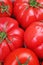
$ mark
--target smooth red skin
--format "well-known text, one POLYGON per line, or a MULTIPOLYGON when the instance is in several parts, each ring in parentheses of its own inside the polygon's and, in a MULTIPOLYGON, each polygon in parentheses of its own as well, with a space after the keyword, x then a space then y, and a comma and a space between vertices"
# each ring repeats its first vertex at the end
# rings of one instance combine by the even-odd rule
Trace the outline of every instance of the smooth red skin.
POLYGON ((4 61, 4 60, 10 52, 18 48, 23 46, 23 40, 24 36, 23 38, 24 32, 20 27, 19 29, 17 21, 12 19, 13 18, 4 17, 2 18, 0 18, 0 31, 3 31, 4 29, 2 28, 5 28, 5 33, 6 31, 8 39, 12 42, 11 43, 7 42, 6 39, 2 41, 4 42, 0 43, 0 61, 4 61), (7 25, 6 26, 6 24, 7 24, 7 25))
POLYGON ((13 15, 12 14, 12 4, 11 0, 4 0, 0 1, 0 7, 3 1, 4 2, 6 6, 7 4, 9 6, 8 10, 9 8, 9 14, 5 12, 3 13, 1 13, 1 8, 0 11, 0 17, 5 17, 13 15))
POLYGON ((9 55, 6 59, 4 63, 4 65, 18 65, 18 63, 16 59, 17 56, 20 61, 22 65, 23 64, 24 64, 30 55, 30 62, 29 60, 28 65, 39 65, 39 62, 36 55, 30 50, 25 48, 20 48, 16 50, 9 55), (9 61, 9 62, 8 63, 8 61, 9 61))
POLYGON ((43 61, 42 64, 43 65, 43 61))
POLYGON ((35 22, 31 24, 26 30, 24 36, 25 43, 26 47, 30 48, 31 49, 37 54, 39 58, 43 59, 43 22, 35 22))
MULTIPOLYGON (((29 3, 28 5, 29 0, 15 0, 14 5, 14 15, 22 27, 25 29, 33 22, 38 21, 36 20, 40 21, 38 20, 43 20, 43 8, 38 8, 30 7, 29 3)), ((43 1, 39 0, 41 1, 37 0, 38 2, 42 4, 43 1)))

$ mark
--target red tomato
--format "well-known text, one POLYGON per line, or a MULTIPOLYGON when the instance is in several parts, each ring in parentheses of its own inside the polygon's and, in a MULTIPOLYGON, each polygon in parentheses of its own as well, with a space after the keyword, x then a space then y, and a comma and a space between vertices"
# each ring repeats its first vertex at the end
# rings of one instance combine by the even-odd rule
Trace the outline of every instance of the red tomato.
POLYGON ((43 20, 43 7, 42 3, 43 5, 43 0, 35 0, 37 1, 33 0, 15 0, 14 5, 14 15, 20 24, 24 29, 28 27, 31 23, 36 21, 39 20, 37 21, 42 20, 43 20), (39 4, 40 2, 40 6, 39 4))
POLYGON ((30 50, 25 48, 20 48, 16 50, 9 55, 6 59, 4 63, 4 65, 28 65, 26 64, 31 65, 39 65, 39 62, 36 55, 30 50), (9 62, 8 63, 8 61, 9 61, 9 62))
POLYGON ((9 53, 17 48, 24 46, 23 45, 23 38, 24 32, 20 27, 19 29, 17 21, 12 19, 13 18, 4 17, 2 18, 0 18, 0 62, 4 60, 9 53))
POLYGON ((30 48, 31 49, 37 54, 39 58, 43 59, 43 22, 35 22, 31 24, 26 30, 24 36, 25 43, 26 47, 30 48))
POLYGON ((43 61, 42 64, 43 65, 43 61))
POLYGON ((12 12, 12 4, 10 0, 0 0, 0 17, 7 16, 11 16, 12 12))

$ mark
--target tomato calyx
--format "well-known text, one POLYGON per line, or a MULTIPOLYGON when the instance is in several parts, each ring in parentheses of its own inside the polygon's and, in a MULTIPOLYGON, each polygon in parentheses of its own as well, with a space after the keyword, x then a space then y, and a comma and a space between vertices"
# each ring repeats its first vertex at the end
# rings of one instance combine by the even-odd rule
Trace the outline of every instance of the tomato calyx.
POLYGON ((16 59, 18 63, 18 65, 27 65, 28 64, 30 60, 30 55, 29 57, 25 63, 23 64, 21 64, 21 63, 18 58, 17 56, 16 59))
POLYGON ((43 8, 42 4, 41 4, 37 2, 35 1, 37 0, 30 0, 30 4, 29 2, 30 6, 38 8, 40 7, 43 8))
POLYGON ((2 42, 6 37, 7 36, 5 32, 0 32, 0 42, 2 42))
POLYGON ((10 15, 9 11, 8 10, 9 6, 7 5, 5 5, 2 1, 2 5, 0 6, 2 15, 4 12, 5 12, 9 14, 10 15))
POLYGON ((31 6, 35 7, 37 4, 38 3, 34 0, 30 0, 30 6, 31 6))
POLYGON ((9 44, 10 43, 12 42, 8 39, 6 32, 0 32, 0 44, 5 38, 9 44))

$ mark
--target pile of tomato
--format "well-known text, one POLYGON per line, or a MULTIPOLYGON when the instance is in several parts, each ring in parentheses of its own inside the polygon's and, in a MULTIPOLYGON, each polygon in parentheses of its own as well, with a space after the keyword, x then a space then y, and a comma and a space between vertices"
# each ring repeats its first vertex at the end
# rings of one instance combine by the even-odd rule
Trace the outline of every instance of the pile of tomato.
POLYGON ((0 65, 43 65, 43 0, 13 0, 15 1, 11 0, 13 1, 9 0, 0 0, 0 65))

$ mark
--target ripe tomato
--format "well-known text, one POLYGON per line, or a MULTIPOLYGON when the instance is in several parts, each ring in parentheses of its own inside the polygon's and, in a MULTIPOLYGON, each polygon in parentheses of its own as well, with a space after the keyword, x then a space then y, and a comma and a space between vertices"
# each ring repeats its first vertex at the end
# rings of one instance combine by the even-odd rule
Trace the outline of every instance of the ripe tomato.
POLYGON ((15 49, 23 46, 23 38, 24 32, 20 27, 19 29, 17 21, 12 19, 13 18, 4 17, 2 18, 0 18, 0 62, 2 62, 11 51, 15 50, 15 49))
POLYGON ((28 27, 31 23, 36 21, 43 20, 43 0, 15 0, 14 5, 14 15, 20 24, 24 29, 28 27))
POLYGON ((36 55, 30 50, 25 48, 20 48, 16 50, 9 55, 6 59, 4 65, 28 65, 26 64, 31 65, 39 65, 39 62, 36 55), (9 61, 9 62, 8 63, 8 61, 9 61))
POLYGON ((29 26, 25 32, 24 36, 25 44, 28 48, 32 49, 38 56, 39 58, 43 59, 43 22, 35 22, 33 23, 29 26))
POLYGON ((11 16, 12 12, 12 4, 10 0, 0 0, 0 17, 7 16, 11 16))
POLYGON ((43 61, 42 64, 43 65, 43 61))

